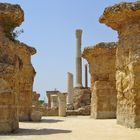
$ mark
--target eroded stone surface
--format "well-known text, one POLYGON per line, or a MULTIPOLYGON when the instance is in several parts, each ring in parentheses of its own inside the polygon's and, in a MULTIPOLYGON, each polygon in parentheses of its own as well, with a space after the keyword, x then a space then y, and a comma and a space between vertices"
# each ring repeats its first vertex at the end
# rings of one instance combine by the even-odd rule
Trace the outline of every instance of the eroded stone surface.
POLYGON ((18 104, 19 86, 19 82, 20 64, 19 57, 15 52, 15 43, 8 38, 7 33, 10 29, 20 25, 23 20, 23 12, 20 7, 20 6, 17 5, 5 4, 0 3, 0 133, 7 133, 12 132, 18 129, 19 128, 18 121, 18 104), (6 27, 7 23, 9 23, 13 25, 12 27, 6 27), (17 15, 15 14, 16 12, 17 14, 17 15), (7 20, 10 19, 12 20, 7 20))
POLYGON ((66 116, 66 103, 67 105, 66 101, 67 93, 58 93, 58 98, 59 106, 58 110, 59 108, 58 112, 59 116, 64 117, 66 116))
MULTIPOLYGON (((91 101, 91 90, 88 88, 74 88, 73 101, 74 110, 76 110, 80 108, 84 108, 86 106, 90 105, 91 101)), ((91 112, 89 110, 85 110, 85 112, 91 112)), ((87 107, 86 109, 88 109, 87 107)))
POLYGON ((31 119, 33 122, 37 122, 41 121, 42 113, 39 111, 33 111, 31 114, 31 119))
POLYGON ((116 114, 116 96, 117 96, 115 88, 115 65, 116 55, 115 57, 116 51, 116 43, 112 43, 100 43, 92 47, 85 48, 83 53, 83 57, 88 61, 89 65, 89 69, 91 77, 91 87, 92 91, 91 106, 91 117, 98 118, 115 118, 116 114))
POLYGON ((20 69, 21 67, 20 71, 19 84, 20 82, 19 89, 20 93, 19 94, 19 120, 22 121, 29 121, 30 119, 30 115, 32 107, 32 97, 33 87, 34 77, 36 73, 31 63, 31 55, 35 54, 36 52, 37 51, 33 48, 26 45, 22 43, 17 43, 17 45, 15 47, 17 48, 15 52, 16 53, 17 53, 20 59, 21 62, 20 69))
MULTIPOLYGON (((20 25, 24 19, 24 15, 23 11, 20 7, 19 5, 15 5, 4 3, 0 3, 0 84, 0 105, 1 109, 0 122, 0 132, 4 133, 13 132, 13 131, 18 129, 18 123, 19 119, 18 118, 20 114, 21 116, 21 111, 25 104, 29 107, 28 108, 32 107, 28 103, 32 101, 32 99, 29 92, 29 95, 27 90, 32 91, 32 80, 33 82, 32 72, 35 73, 33 68, 31 64, 31 55, 35 53, 36 51, 35 49, 28 46, 16 40, 15 39, 12 33, 15 27, 20 25), (23 92, 26 94, 24 97, 23 92), (25 83, 27 84, 22 84, 25 83)), ((26 112, 24 109, 23 110, 26 112)))
POLYGON ((105 24, 118 31, 119 36, 119 40, 116 57, 116 67, 117 71, 116 73, 117 99, 117 123, 129 127, 133 128, 140 127, 140 98, 139 94, 140 90, 140 73, 139 75, 140 69, 140 17, 140 2, 135 2, 133 3, 123 3, 106 8, 101 18, 100 17, 100 22, 105 24))

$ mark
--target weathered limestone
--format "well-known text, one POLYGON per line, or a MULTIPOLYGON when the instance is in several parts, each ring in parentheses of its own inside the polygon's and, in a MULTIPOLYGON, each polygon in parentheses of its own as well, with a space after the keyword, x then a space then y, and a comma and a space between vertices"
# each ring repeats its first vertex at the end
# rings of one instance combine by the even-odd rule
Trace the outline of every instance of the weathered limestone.
POLYGON ((114 43, 101 43, 89 48, 85 48, 83 53, 83 57, 87 60, 89 64, 89 68, 91 76, 92 95, 91 104, 91 117, 98 118, 115 118, 116 116, 116 101, 117 95, 115 85, 115 65, 116 55, 115 57, 116 51, 116 44, 114 43))
POLYGON ((13 37, 12 33, 13 29, 21 24, 24 19, 23 16, 24 15, 22 9, 17 5, 13 5, 5 3, 0 3, 0 133, 7 133, 12 132, 18 129, 19 128, 18 121, 18 113, 17 109, 18 99, 17 99, 19 92, 19 87, 18 89, 19 83, 19 78, 20 64, 19 57, 15 52, 15 43, 12 38, 13 37))
POLYGON ((68 72, 67 75, 67 94, 68 92, 67 99, 67 103, 68 105, 72 105, 73 103, 73 74, 68 72))
POLYGON ((38 107, 40 104, 39 100, 40 96, 40 94, 38 94, 35 90, 32 94, 32 106, 38 107))
POLYGON ((58 93, 58 97, 59 107, 59 112, 58 110, 59 116, 64 117, 66 116, 66 101, 67 93, 58 93))
POLYGON ((32 111, 31 115, 31 119, 33 122, 37 122, 41 121, 42 113, 39 111, 32 111))
POLYGON ((82 31, 81 29, 77 29, 76 32, 76 87, 82 87, 82 65, 81 50, 81 45, 82 31))
POLYGON ((40 111, 41 109, 41 105, 39 101, 40 95, 39 93, 38 95, 38 93, 34 91, 32 94, 32 112, 35 111, 40 111))
MULTIPOLYGON (((19 41, 15 40, 15 35, 13 32, 14 28, 22 23, 24 19, 24 14, 21 8, 17 5, 13 5, 5 3, 5 4, 0 3, 0 54, 1 70, 6 72, 4 73, 2 77, 5 77, 4 80, 7 76, 8 84, 9 86, 12 91, 11 92, 13 99, 10 100, 14 103, 14 107, 13 108, 12 104, 8 101, 12 108, 9 112, 8 111, 11 107, 8 107, 7 113, 9 113, 9 115, 6 116, 13 117, 13 120, 18 122, 18 119, 14 118, 15 115, 10 114, 11 111, 14 113, 14 108, 18 108, 18 115, 21 119, 21 115, 22 116, 29 119, 31 109, 32 101, 32 87, 33 79, 35 72, 32 66, 31 62, 31 58, 30 56, 36 53, 35 49, 30 47, 25 44, 19 42, 19 41), (26 108, 24 107, 27 106, 26 108)), ((12 120, 8 120, 7 125, 9 121, 9 126, 14 124, 10 122, 12 120)), ((13 130, 12 126, 11 129, 9 128, 8 132, 9 131, 14 131, 13 130)), ((7 94, 7 98, 11 99, 10 98, 10 96, 9 98, 7 94)), ((6 124, 5 127, 7 127, 8 128, 6 124)), ((10 89, 9 92, 10 94, 10 89)), ((5 105, 7 104, 6 102, 5 105)))
POLYGON ((30 116, 32 109, 32 97, 33 87, 34 77, 36 73, 31 63, 31 55, 35 54, 36 52, 37 51, 33 48, 26 45, 22 43, 18 43, 15 47, 17 46, 17 53, 20 58, 22 64, 21 65, 20 75, 19 80, 20 83, 19 88, 20 93, 19 94, 19 120, 22 121, 28 121, 30 120, 30 116))
POLYGON ((140 127, 140 73, 140 23, 140 2, 137 2, 133 3, 122 3, 106 8, 100 20, 101 23, 104 23, 113 29, 118 31, 119 36, 119 40, 116 57, 116 66, 117 72, 116 71, 117 100, 117 123, 131 128, 135 128, 140 127))
POLYGON ((52 97, 50 96, 54 96, 52 95, 57 96, 58 96, 59 91, 53 90, 55 91, 46 91, 46 95, 48 99, 48 105, 47 112, 47 116, 58 116, 58 100, 56 104, 57 104, 57 107, 52 107, 52 100, 51 102, 52 98, 51 100, 52 97))
POLYGON ((91 90, 88 88, 74 88, 73 105, 75 110, 77 110, 77 109, 85 107, 90 105, 91 103, 91 90))
POLYGON ((46 114, 45 113, 44 108, 43 110, 42 106, 39 101, 40 94, 38 94, 38 93, 34 91, 32 94, 32 107, 31 116, 30 114, 31 121, 37 122, 42 120, 41 119, 42 115, 46 114))

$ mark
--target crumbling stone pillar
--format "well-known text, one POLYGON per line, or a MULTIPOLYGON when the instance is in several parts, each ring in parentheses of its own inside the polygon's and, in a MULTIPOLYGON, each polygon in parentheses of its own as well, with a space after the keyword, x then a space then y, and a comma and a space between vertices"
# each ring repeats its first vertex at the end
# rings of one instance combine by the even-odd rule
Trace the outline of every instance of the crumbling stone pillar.
POLYGON ((68 105, 72 105, 73 103, 73 74, 68 72, 67 75, 67 94, 68 92, 67 97, 67 103, 68 105))
POLYGON ((19 85, 19 80, 20 64, 20 60, 16 53, 15 52, 15 46, 14 37, 12 33, 13 29, 21 24, 23 20, 23 14, 24 16, 22 9, 17 5, 13 5, 5 3, 0 3, 0 133, 7 133, 12 132, 18 129, 19 128, 18 119, 18 111, 17 107, 18 103, 19 85))
POLYGON ((21 43, 17 43, 15 47, 17 47, 17 53, 20 58, 21 62, 22 62, 21 66, 20 75, 19 82, 20 80, 19 91, 20 89, 19 100, 19 120, 22 121, 29 121, 32 109, 32 97, 33 87, 34 77, 36 73, 33 66, 32 67, 31 59, 31 55, 34 55, 36 52, 35 48, 30 47, 25 44, 21 43))
POLYGON ((85 48, 83 53, 83 57, 88 61, 91 78, 92 100, 91 98, 91 117, 97 118, 97 119, 101 118, 105 119, 111 118, 115 118, 116 116, 116 100, 117 96, 115 82, 115 65, 116 55, 115 57, 116 51, 116 44, 114 43, 101 43, 89 48, 85 48))
POLYGON ((116 73, 117 103, 117 123, 131 128, 135 128, 140 127, 140 56, 140 6, 140 2, 135 2, 133 3, 122 3, 106 8, 103 14, 100 19, 100 22, 105 24, 113 29, 118 31, 119 36, 119 40, 116 57, 116 67, 117 71, 116 73))
POLYGON ((66 116, 66 99, 67 93, 58 93, 58 97, 59 107, 58 107, 59 109, 58 114, 59 112, 59 116, 64 117, 66 116))
POLYGON ((81 29, 77 29, 76 32, 76 87, 82 87, 82 65, 81 50, 81 45, 82 31, 81 29))

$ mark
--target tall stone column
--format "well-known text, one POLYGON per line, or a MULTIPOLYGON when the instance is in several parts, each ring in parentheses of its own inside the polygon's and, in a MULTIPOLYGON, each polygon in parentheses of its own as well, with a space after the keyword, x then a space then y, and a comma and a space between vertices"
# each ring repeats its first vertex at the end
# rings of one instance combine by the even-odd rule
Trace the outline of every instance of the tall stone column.
POLYGON ((58 97, 59 107, 58 106, 59 110, 58 113, 59 111, 59 116, 64 117, 66 116, 66 99, 67 93, 58 93, 58 97))
POLYGON ((85 64, 85 88, 89 87, 88 86, 88 73, 87 68, 87 64, 85 64))
POLYGON ((119 41, 117 49, 116 60, 116 77, 117 99, 117 123, 131 128, 136 128, 140 127, 140 2, 136 2, 132 3, 122 3, 106 8, 101 18, 100 17, 100 22, 105 24, 113 29, 118 31, 119 37, 119 41))
POLYGON ((68 72, 67 75, 67 94, 68 92, 67 99, 67 104, 70 104, 68 105, 73 104, 73 74, 68 72))
POLYGON ((76 32, 76 87, 82 87, 82 65, 81 50, 81 45, 82 31, 81 29, 77 29, 76 32))

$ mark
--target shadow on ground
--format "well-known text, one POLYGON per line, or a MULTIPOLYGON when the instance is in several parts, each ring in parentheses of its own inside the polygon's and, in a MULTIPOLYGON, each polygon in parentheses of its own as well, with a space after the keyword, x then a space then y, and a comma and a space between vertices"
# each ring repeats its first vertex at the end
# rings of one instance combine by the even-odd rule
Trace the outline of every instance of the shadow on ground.
POLYGON ((24 136, 33 135, 49 135, 54 134, 67 133, 71 133, 72 131, 71 130, 67 130, 55 129, 19 129, 18 131, 12 134, 6 135, 9 136, 22 136, 26 135, 24 136))
POLYGON ((39 122, 34 122, 30 121, 26 122, 21 122, 24 123, 53 123, 64 122, 64 120, 52 119, 41 119, 41 121, 39 122))
POLYGON ((52 119, 42 119, 40 123, 51 123, 64 122, 64 120, 52 119))

